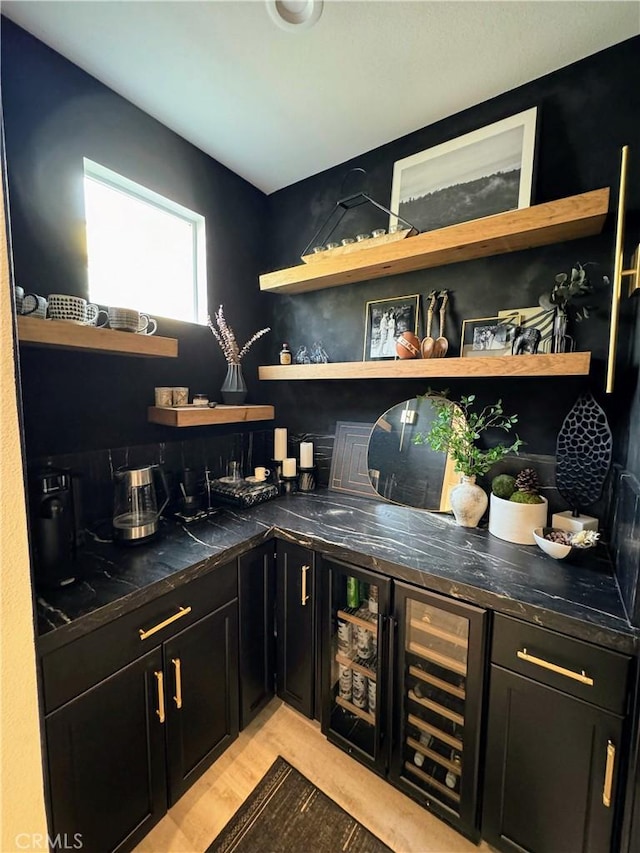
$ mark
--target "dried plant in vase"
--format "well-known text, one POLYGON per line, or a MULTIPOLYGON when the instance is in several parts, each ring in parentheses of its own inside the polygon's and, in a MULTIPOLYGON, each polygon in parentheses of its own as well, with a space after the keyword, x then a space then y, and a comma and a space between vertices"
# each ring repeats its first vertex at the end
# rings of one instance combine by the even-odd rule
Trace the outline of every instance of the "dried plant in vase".
POLYGON ((209 316, 207 322, 224 355, 228 365, 227 375, 221 389, 223 403, 231 405, 240 405, 245 402, 247 394, 246 384, 242 373, 241 360, 257 340, 270 331, 269 327, 264 328, 255 333, 240 349, 233 330, 227 323, 222 304, 214 316, 214 320, 209 316))

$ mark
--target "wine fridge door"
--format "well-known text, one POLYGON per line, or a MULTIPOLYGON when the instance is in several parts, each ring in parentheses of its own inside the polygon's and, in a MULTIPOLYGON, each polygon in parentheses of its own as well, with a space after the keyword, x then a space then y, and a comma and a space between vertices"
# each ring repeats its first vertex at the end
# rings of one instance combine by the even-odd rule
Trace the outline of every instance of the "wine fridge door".
POLYGON ((323 598, 323 694, 322 729, 327 738, 382 775, 386 770, 386 742, 383 749, 383 734, 386 728, 386 693, 382 680, 387 670, 386 629, 388 618, 390 581, 373 573, 324 558, 322 575, 325 584, 323 598))
POLYGON ((394 617, 398 625, 397 651, 395 664, 394 735, 390 777, 396 785, 475 840, 479 838, 478 779, 483 684, 485 664, 485 611, 432 593, 422 593, 402 583, 396 583, 394 617))

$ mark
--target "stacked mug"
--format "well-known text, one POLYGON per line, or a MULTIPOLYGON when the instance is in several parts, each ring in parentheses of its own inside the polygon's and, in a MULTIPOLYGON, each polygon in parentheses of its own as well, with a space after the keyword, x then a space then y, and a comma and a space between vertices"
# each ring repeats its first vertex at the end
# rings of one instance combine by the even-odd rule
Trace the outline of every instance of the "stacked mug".
POLYGON ((25 294, 24 288, 16 285, 14 289, 16 308, 16 313, 24 316, 28 315, 37 319, 46 319, 48 303, 45 297, 32 293, 25 294))
POLYGON ((109 307, 106 311, 102 310, 99 314, 105 314, 106 318, 104 322, 97 324, 102 327, 108 324, 111 329, 115 330, 148 335, 153 335, 157 329, 157 322, 148 315, 133 309, 118 307, 109 307))
POLYGON ((88 303, 84 298, 65 294, 50 294, 48 300, 48 307, 47 311, 49 318, 82 325, 96 325, 98 320, 99 310, 98 306, 92 303, 88 303))

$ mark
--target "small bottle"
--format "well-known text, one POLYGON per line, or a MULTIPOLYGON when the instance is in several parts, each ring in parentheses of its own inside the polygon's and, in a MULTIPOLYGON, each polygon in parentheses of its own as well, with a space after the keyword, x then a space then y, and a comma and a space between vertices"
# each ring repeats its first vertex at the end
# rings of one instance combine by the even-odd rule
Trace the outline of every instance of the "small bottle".
POLYGON ((292 354, 288 343, 284 342, 282 346, 279 357, 280 363, 282 365, 290 365, 292 362, 292 354))
POLYGON ((360 603, 359 586, 359 582, 357 578, 349 576, 347 579, 347 607, 357 609, 360 603))

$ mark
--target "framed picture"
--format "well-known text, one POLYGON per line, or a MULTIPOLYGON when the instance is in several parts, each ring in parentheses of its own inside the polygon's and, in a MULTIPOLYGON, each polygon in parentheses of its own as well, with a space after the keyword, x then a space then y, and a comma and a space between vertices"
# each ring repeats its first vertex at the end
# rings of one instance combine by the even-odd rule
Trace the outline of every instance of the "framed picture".
POLYGON ((410 331, 418 335, 420 295, 394 297, 383 300, 367 302, 365 309, 365 328, 363 361, 367 361, 396 358, 395 344, 398 337, 402 332, 410 331))
MULTIPOLYGON (((537 107, 520 113, 398 161, 394 165, 390 210, 424 232, 528 206, 531 202, 536 129, 537 107)), ((397 228, 398 217, 391 214, 389 230, 397 228)))
POLYGON ((511 355, 513 346, 519 327, 519 316, 516 311, 503 317, 492 317, 463 320, 461 338, 461 357, 499 356, 511 355))
POLYGON ((550 352, 551 348, 554 316, 554 312, 546 310, 538 306, 533 306, 528 308, 510 309, 498 311, 498 316, 501 320, 507 317, 511 317, 514 312, 518 314, 519 318, 518 322, 522 330, 533 330, 537 329, 540 333, 539 340, 535 351, 540 353, 545 352, 550 352))

